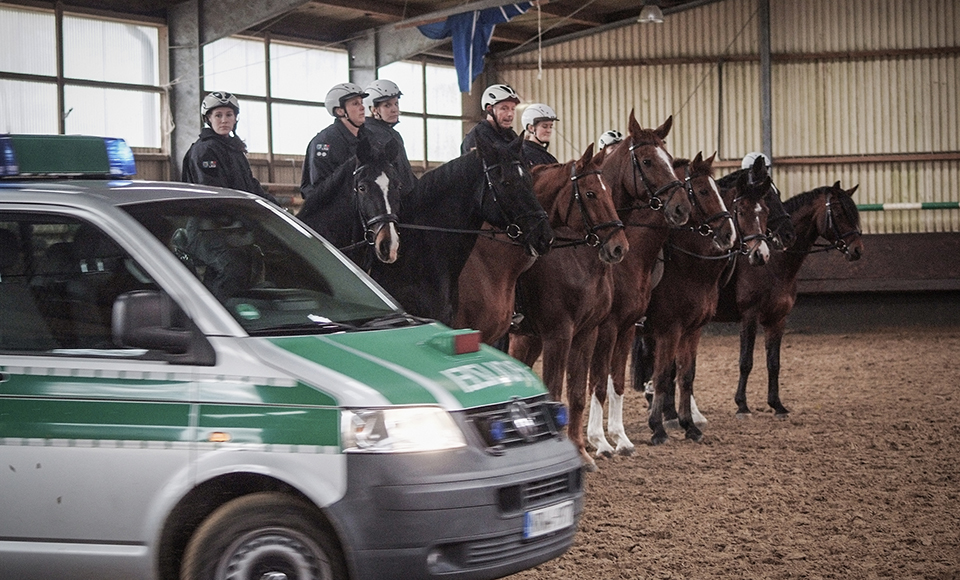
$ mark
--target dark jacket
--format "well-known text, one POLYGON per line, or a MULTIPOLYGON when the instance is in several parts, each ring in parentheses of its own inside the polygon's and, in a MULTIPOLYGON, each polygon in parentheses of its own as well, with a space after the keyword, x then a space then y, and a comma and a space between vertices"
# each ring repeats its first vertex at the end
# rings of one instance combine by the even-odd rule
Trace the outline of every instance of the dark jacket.
POLYGON ((236 136, 230 137, 220 136, 211 127, 205 127, 201 132, 198 140, 192 144, 183 159, 181 178, 183 182, 230 188, 256 194, 277 203, 275 198, 264 191, 259 181, 254 177, 245 153, 246 149, 242 140, 236 136))
POLYGON ((492 124, 486 119, 477 124, 465 137, 461 145, 461 154, 464 154, 476 147, 477 134, 483 133, 488 141, 500 144, 510 144, 517 138, 517 134, 511 129, 502 129, 492 124))
POLYGON ((528 139, 523 141, 523 156, 529 167, 530 166, 552 164, 558 163, 558 160, 542 145, 534 141, 528 139))
POLYGON ((310 142, 306 151, 303 165, 300 190, 301 195, 305 198, 318 189, 328 190, 328 184, 324 183, 335 173, 337 169, 356 155, 359 138, 352 133, 339 118, 329 126, 316 135, 310 142))
POLYGON ((390 124, 380 119, 368 117, 363 126, 378 147, 381 147, 391 139, 396 140, 400 146, 394 165, 402 182, 402 192, 412 192, 416 186, 417 180, 407 156, 403 139, 400 133, 390 124))

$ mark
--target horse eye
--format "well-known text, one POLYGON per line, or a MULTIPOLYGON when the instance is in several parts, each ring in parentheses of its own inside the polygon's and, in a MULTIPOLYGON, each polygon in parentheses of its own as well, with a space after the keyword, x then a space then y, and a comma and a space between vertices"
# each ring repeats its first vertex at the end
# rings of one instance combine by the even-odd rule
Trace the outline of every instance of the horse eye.
POLYGON ((652 161, 649 159, 644 159, 643 162, 644 166, 648 166, 646 167, 652 166, 652 161))
POLYGON ((361 193, 366 193, 367 189, 367 185, 365 184, 359 184, 358 187, 358 191, 361 193))
POLYGON ((596 197, 596 193, 588 190, 585 194, 587 198, 591 198, 591 199, 596 197))

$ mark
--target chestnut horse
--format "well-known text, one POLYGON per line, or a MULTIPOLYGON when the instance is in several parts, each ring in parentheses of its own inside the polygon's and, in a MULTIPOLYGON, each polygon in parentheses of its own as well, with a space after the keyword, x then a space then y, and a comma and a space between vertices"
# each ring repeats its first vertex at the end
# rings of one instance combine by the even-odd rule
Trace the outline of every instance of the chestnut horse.
MULTIPOLYGON (((597 451, 597 456, 611 456, 615 453, 626 455, 633 453, 634 446, 625 433, 622 417, 622 405, 626 381, 626 366, 635 335, 636 323, 641 320, 646 311, 652 290, 659 278, 653 270, 659 264, 658 255, 667 239, 669 232, 664 221, 655 212, 641 211, 634 220, 628 222, 627 232, 633 249, 624 261, 614 269, 614 301, 609 315, 600 325, 590 373, 590 387, 591 399, 587 432, 588 441, 597 451), (609 396, 608 431, 616 446, 614 450, 603 434, 603 404, 609 396)), ((735 226, 712 177, 712 165, 715 155, 705 160, 698 154, 694 161, 676 160, 674 164, 694 209, 691 219, 696 225, 685 227, 697 229, 701 235, 710 236, 717 251, 723 252, 731 249, 736 241, 735 226)))
POLYGON ((859 186, 846 190, 842 189, 839 181, 832 186, 823 186, 788 199, 783 205, 789 213, 796 236, 795 242, 782 252, 776 252, 764 268, 738 267, 732 282, 721 289, 716 320, 724 322, 741 321, 740 338, 739 379, 735 400, 738 408, 737 417, 751 414, 746 399, 746 384, 753 365, 753 355, 758 323, 764 328, 768 377, 768 404, 779 418, 788 414, 779 397, 780 349, 787 318, 795 303, 797 295, 797 276, 806 257, 812 252, 836 250, 842 253, 848 261, 859 260, 863 252, 858 209, 851 197, 859 186), (828 244, 814 247, 819 237, 827 240, 828 244))
MULTIPOLYGON (((572 442, 578 446, 586 469, 595 470, 597 465, 586 451, 583 430, 587 375, 599 324, 608 314, 613 301, 613 267, 596 260, 587 249, 581 246, 556 251, 539 258, 528 271, 520 276, 517 291, 525 317, 520 333, 510 336, 510 354, 529 365, 536 361, 542 350, 544 380, 553 398, 560 401, 566 382, 566 398, 570 413, 568 432, 572 442)), ((630 204, 640 203, 659 209, 669 224, 680 226, 686 222, 691 212, 690 203, 673 171, 672 159, 663 141, 672 125, 672 117, 656 129, 642 129, 631 111, 628 136, 603 162, 603 177, 608 186, 632 191, 630 204)), ((559 231, 557 235, 571 235, 575 233, 559 231)))
MULTIPOLYGON (((616 212, 611 192, 604 183, 600 171, 606 152, 593 155, 594 145, 590 144, 579 160, 563 164, 539 165, 531 168, 536 196, 548 215, 552 229, 578 232, 573 239, 555 239, 553 249, 576 245, 584 245, 598 249, 599 260, 610 264, 619 262, 629 248, 616 212)), ((521 273, 527 270, 535 260, 519 247, 491 238, 480 237, 459 277, 460 297, 454 328, 477 328, 486 343, 493 344, 507 333, 514 308, 516 282, 521 273)))
MULTIPOLYGON (((674 376, 679 387, 679 421, 687 439, 701 442, 703 435, 692 419, 691 410, 697 351, 702 328, 713 316, 716 310, 719 291, 718 284, 729 254, 718 253, 713 242, 695 232, 680 230, 672 232, 665 248, 665 265, 663 278, 653 291, 647 311, 645 331, 652 338, 654 395, 650 408, 648 422, 653 433, 651 441, 655 446, 669 440, 663 425, 664 409, 674 390, 674 376)), ((762 160, 753 165, 750 172, 739 179, 736 187, 722 192, 725 203, 733 213, 740 245, 740 251, 751 265, 761 265, 770 258, 765 236, 768 211, 764 202, 772 181, 762 160)))

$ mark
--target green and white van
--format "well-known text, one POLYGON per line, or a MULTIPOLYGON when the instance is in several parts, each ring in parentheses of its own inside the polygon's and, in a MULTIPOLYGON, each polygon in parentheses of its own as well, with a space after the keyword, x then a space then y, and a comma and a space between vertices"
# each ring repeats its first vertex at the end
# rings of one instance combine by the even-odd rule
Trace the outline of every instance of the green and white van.
POLYGON ((328 243, 283 210, 251 194, 191 185, 130 180, 133 157, 123 141, 76 137, 0 136, 0 579, 330 579, 497 578, 560 556, 572 543, 582 506, 583 480, 578 452, 563 434, 566 408, 550 399, 537 375, 514 359, 478 343, 478 334, 409 316, 385 292, 328 243), (261 273, 256 286, 214 293, 204 281, 213 266, 190 257, 179 241, 188 232, 261 273))

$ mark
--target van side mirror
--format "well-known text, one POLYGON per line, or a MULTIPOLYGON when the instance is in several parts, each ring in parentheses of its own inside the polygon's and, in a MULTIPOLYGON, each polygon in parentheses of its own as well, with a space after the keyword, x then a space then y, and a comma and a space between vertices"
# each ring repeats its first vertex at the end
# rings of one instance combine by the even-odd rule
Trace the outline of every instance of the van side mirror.
POLYGON ((153 290, 136 290, 119 295, 114 302, 112 310, 112 330, 114 342, 118 347, 147 349, 173 355, 171 362, 212 365, 215 361, 215 352, 203 336, 173 300, 165 293, 153 290))

